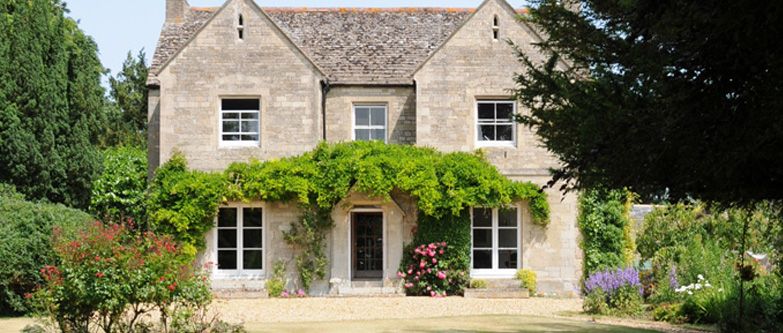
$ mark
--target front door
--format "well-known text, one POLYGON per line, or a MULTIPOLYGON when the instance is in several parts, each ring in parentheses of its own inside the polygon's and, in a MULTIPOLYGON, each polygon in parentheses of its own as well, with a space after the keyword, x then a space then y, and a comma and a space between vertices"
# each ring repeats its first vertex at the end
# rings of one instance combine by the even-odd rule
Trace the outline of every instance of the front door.
POLYGON ((353 212, 351 216, 352 224, 352 277, 356 280, 375 280, 382 279, 383 275, 383 212, 353 212))

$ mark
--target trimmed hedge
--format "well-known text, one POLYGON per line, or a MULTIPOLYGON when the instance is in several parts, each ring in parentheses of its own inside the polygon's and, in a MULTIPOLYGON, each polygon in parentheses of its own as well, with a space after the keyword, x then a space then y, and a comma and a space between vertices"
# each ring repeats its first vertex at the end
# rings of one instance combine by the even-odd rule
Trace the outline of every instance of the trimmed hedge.
POLYGON ((60 205, 25 201, 21 195, 17 194, 8 186, 2 186, 0 193, 0 234, 2 238, 0 245, 0 300, 0 315, 9 315, 22 314, 31 310, 24 294, 33 292, 34 288, 43 283, 39 271, 45 264, 54 264, 56 260, 51 247, 51 234, 53 227, 59 226, 65 229, 70 229, 78 225, 88 223, 94 219, 89 214, 60 205))

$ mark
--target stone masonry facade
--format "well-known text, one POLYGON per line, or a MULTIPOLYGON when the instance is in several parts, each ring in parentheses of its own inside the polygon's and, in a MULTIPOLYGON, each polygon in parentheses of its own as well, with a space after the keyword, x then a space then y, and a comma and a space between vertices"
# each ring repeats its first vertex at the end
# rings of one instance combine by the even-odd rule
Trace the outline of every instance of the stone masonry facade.
MULTIPOLYGON (((477 9, 431 8, 357 9, 265 8, 251 0, 229 0, 220 8, 193 8, 184 0, 166 0, 167 15, 149 77, 149 142, 151 172, 178 151, 184 154, 192 168, 207 171, 224 170, 231 162, 274 159, 308 152, 321 142, 353 141, 355 106, 383 106, 386 110, 386 142, 431 147, 445 152, 482 150, 489 161, 510 179, 545 184, 550 178, 547 170, 558 163, 528 127, 514 126, 514 145, 488 148, 477 144, 477 102, 484 100, 511 100, 515 74, 522 70, 508 39, 529 55, 538 54, 531 44, 541 39, 534 29, 516 19, 519 12, 502 0, 485 0, 477 9), (220 104, 224 98, 252 98, 260 101, 260 139, 257 145, 237 147, 221 145, 220 104), (237 18, 241 16, 242 26, 238 27, 237 18)), ((537 271, 540 290, 569 296, 578 293, 582 262, 577 224, 577 199, 574 194, 564 195, 556 190, 547 190, 551 211, 551 223, 545 228, 533 225, 525 203, 520 203, 520 267, 537 271)), ((384 262, 382 284, 373 286, 394 290, 398 283, 394 274, 416 222, 415 203, 402 193, 389 203, 354 193, 332 213, 337 225, 327 241, 331 267, 328 279, 317 284, 315 293, 360 294, 364 285, 352 281, 349 254, 351 207, 375 207, 384 214, 384 262)), ((300 213, 294 205, 271 203, 236 203, 264 207, 264 267, 270 268, 276 260, 292 258, 291 251, 282 240, 282 234, 300 213)), ((215 288, 260 290, 271 269, 265 269, 261 276, 216 280, 215 288)), ((203 261, 216 261, 215 231, 210 233, 203 261)), ((516 112, 527 112, 520 104, 516 112)))

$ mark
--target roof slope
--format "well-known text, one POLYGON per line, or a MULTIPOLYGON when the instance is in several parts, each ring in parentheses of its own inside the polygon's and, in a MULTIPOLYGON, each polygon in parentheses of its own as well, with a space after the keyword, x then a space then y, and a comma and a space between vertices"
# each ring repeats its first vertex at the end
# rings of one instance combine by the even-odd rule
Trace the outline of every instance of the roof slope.
MULTIPOLYGON (((381 9, 373 8, 361 9, 329 8, 262 8, 264 12, 282 29, 285 34, 323 70, 333 84, 412 84, 412 75, 418 65, 440 46, 476 10, 472 9, 438 8, 393 8, 381 9)), ((218 8, 192 8, 182 24, 164 24, 153 59, 148 84, 158 85, 157 75, 162 68, 200 29, 216 12, 218 8)))

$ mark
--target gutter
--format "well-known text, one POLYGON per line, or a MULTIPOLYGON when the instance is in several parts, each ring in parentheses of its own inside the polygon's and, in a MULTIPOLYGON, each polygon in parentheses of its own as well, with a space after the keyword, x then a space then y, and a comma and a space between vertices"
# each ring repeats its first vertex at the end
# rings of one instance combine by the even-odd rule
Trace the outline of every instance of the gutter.
POLYGON ((322 137, 323 141, 327 141, 327 136, 326 131, 327 133, 326 110, 326 101, 327 95, 331 89, 330 83, 329 83, 328 79, 323 79, 325 80, 321 80, 321 86, 322 98, 321 102, 322 122, 322 137))

